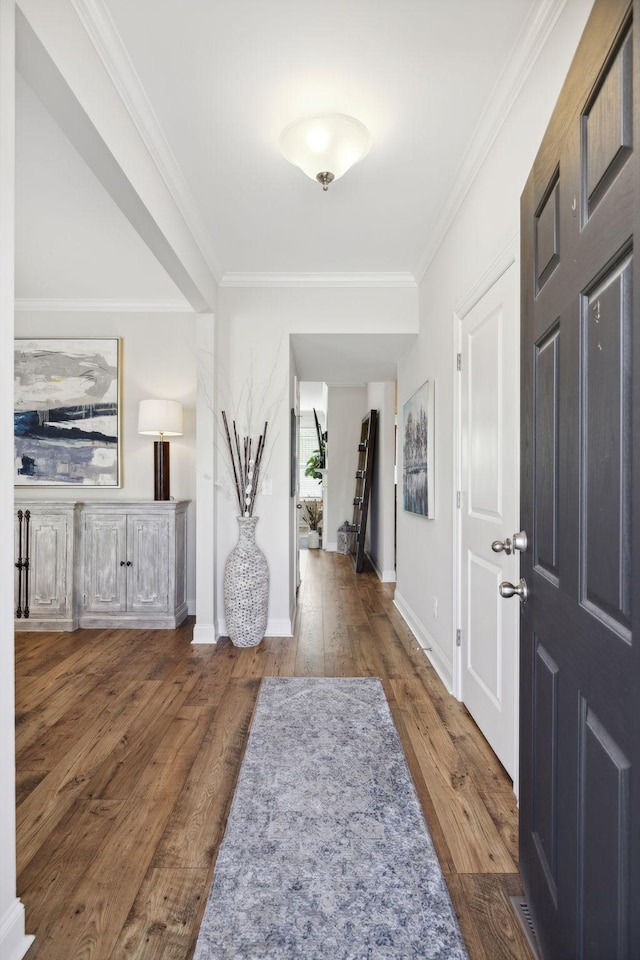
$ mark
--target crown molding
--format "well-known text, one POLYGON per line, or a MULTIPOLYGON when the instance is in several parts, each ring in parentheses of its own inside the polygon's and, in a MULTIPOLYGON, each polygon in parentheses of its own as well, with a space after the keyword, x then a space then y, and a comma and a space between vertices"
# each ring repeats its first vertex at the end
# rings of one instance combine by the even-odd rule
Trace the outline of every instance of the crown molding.
POLYGON ((523 86, 530 74, 547 40, 566 5, 567 0, 539 0, 524 25, 514 48, 488 100, 454 180, 456 185, 447 198, 432 230, 429 243, 414 272, 417 283, 421 282, 479 172, 490 150, 498 136, 523 86))
POLYGON ((104 67, 126 108, 135 127, 151 156, 214 278, 218 283, 221 270, 207 230, 197 211, 196 205, 174 154, 169 144, 111 16, 103 0, 71 0, 72 7, 93 45, 104 67))
POLYGON ((417 288, 416 281, 412 274, 408 273, 256 273, 227 272, 222 276, 220 287, 371 287, 417 288))
POLYGON ((92 299, 32 298, 15 298, 14 308, 16 312, 56 312, 60 313, 77 312, 148 313, 167 313, 196 314, 191 305, 185 300, 147 300, 137 299, 133 300, 96 298, 92 299))
POLYGON ((514 234, 499 252, 483 273, 460 301, 455 305, 453 313, 454 318, 463 321, 465 317, 518 259, 519 245, 519 234, 514 234))

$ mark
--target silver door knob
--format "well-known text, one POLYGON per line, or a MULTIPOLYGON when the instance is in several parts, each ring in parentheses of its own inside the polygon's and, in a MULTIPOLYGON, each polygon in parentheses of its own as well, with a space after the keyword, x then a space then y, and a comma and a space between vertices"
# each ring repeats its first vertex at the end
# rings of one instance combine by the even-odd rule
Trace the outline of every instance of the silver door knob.
POLYGON ((520 598, 521 603, 525 603, 528 596, 528 588, 525 579, 520 579, 517 586, 507 581, 502 582, 499 587, 499 593, 502 598, 510 598, 516 595, 520 598))
POLYGON ((510 555, 512 551, 512 544, 511 539, 507 538, 503 541, 499 540, 494 540, 491 545, 492 551, 496 553, 504 552, 506 555, 510 555))

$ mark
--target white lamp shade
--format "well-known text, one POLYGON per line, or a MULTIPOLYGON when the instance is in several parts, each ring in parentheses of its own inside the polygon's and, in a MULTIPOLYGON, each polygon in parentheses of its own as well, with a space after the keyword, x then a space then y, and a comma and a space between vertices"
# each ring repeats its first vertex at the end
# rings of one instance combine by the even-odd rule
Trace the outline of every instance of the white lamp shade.
POLYGON ((329 114, 310 117, 293 123, 284 130, 280 138, 280 149, 287 160, 299 167, 312 179, 316 179, 318 174, 327 172, 333 174, 334 179, 338 179, 352 166, 364 158, 369 151, 371 144, 371 136, 368 130, 360 121, 342 114, 329 114))
POLYGON ((139 407, 138 430, 139 434, 150 435, 179 436, 183 434, 183 414, 182 405, 179 401, 158 399, 140 400, 139 407))

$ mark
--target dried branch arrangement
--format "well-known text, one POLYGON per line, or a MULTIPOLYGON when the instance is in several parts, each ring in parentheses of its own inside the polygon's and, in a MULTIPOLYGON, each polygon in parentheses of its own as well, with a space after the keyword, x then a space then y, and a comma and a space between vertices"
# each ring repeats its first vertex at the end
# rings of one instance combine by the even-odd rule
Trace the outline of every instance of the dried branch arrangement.
POLYGON ((321 499, 306 499, 302 501, 302 518, 308 525, 311 531, 317 531, 321 523, 323 514, 323 504, 321 499))
POLYGON ((246 436, 242 438, 242 443, 237 431, 235 419, 232 421, 233 433, 232 438, 225 410, 221 414, 225 430, 227 446, 231 461, 234 483, 241 515, 248 517, 253 516, 254 505, 259 487, 260 468, 265 446, 267 430, 267 422, 265 421, 263 433, 259 435, 257 442, 254 449, 252 438, 246 436))

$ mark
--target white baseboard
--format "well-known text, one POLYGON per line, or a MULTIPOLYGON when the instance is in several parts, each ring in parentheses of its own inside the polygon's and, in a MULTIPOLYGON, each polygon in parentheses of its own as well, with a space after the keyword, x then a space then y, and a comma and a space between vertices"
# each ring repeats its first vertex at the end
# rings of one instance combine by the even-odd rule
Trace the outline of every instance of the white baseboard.
POLYGON ((394 604, 414 635, 449 693, 453 692, 453 672, 451 663, 417 616, 396 589, 394 600, 394 604))
POLYGON ((192 642, 194 644, 215 644, 218 639, 214 624, 196 624, 193 631, 192 642))
MULTIPOLYGON (((269 619, 265 633, 265 637, 289 637, 293 636, 292 625, 292 621, 290 618, 284 619, 269 619)), ((217 633, 218 637, 227 637, 228 633, 226 625, 226 619, 220 618, 217 622, 217 633)))
POLYGON ((381 582, 388 582, 392 583, 396 582, 396 572, 394 569, 390 570, 380 570, 379 566, 371 555, 367 553, 366 555, 368 560, 373 568, 376 574, 381 582))
POLYGON ((35 938, 25 933, 25 919, 24 906, 20 900, 16 898, 0 920, 0 956, 5 960, 22 960, 35 938))
POLYGON ((293 636, 292 621, 289 617, 289 619, 269 619, 265 636, 270 637, 289 637, 293 636))
POLYGON ((332 542, 328 543, 325 545, 323 545, 323 549, 328 552, 337 552, 337 540, 336 542, 332 542))

